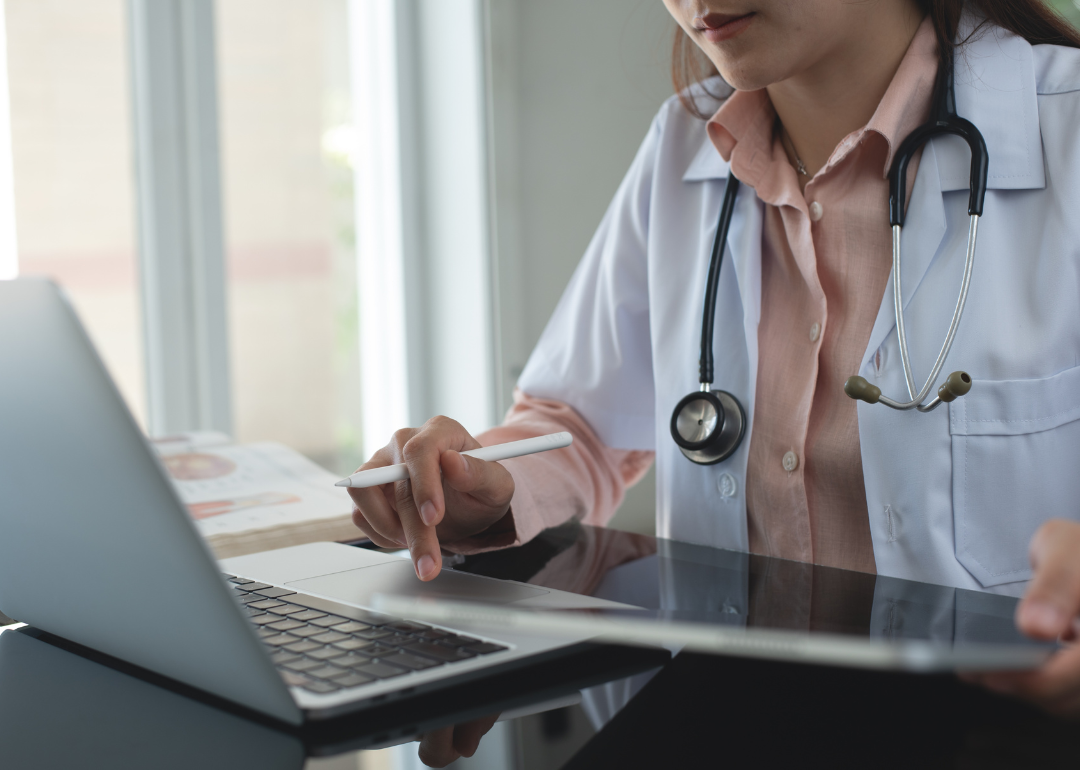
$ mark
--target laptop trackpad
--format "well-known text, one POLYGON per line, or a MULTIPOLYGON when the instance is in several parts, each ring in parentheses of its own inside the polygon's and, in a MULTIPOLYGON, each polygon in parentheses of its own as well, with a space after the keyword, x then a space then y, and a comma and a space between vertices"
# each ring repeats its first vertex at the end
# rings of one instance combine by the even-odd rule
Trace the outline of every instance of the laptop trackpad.
POLYGON ((436 579, 425 583, 417 578, 410 561, 401 561, 362 568, 286 583, 289 587, 346 603, 371 607, 371 600, 377 593, 409 598, 424 598, 487 602, 497 604, 507 604, 528 599, 548 593, 545 589, 444 569, 436 579))

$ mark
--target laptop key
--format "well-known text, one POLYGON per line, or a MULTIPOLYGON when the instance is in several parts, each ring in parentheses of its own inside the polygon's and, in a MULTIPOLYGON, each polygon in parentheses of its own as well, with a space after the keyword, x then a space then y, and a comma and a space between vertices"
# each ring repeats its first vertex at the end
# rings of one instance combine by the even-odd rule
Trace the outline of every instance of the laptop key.
POLYGON ((475 657, 476 653, 471 652, 464 649, 459 649, 429 642, 417 641, 410 644, 402 646, 404 650, 430 657, 443 662, 450 662, 475 657))
POLYGON ((262 601, 266 601, 266 599, 257 594, 247 594, 238 596, 237 598, 242 604, 250 606, 253 603, 262 601))
POLYGON ((314 682, 308 678, 296 673, 286 670, 278 671, 287 685, 304 687, 314 682))
MULTIPOLYGON (((288 615, 304 611, 306 608, 297 605, 289 604, 285 604, 281 606, 276 606, 269 608, 269 611, 279 615, 288 615)), ((250 606, 256 606, 259 604, 257 603, 250 606)), ((275 600, 267 600, 270 601, 277 601, 275 600)))
POLYGON ((394 654, 399 650, 395 648, 376 643, 377 644, 372 644, 366 648, 363 648, 356 650, 361 654, 371 657, 381 657, 394 654))
POLYGON ((444 631, 437 629, 428 629, 428 630, 415 634, 417 637, 430 640, 438 640, 450 636, 449 632, 444 631))
POLYGON ((294 660, 283 664, 283 667, 296 672, 307 672, 313 669, 321 667, 324 665, 321 661, 304 658, 298 658, 294 660))
POLYGON ((348 638, 345 634, 340 634, 335 631, 328 631, 315 636, 311 636, 312 640, 328 644, 348 638))
POLYGON ((476 654, 481 655, 507 650, 508 648, 504 646, 492 643, 482 642, 481 643, 469 645, 463 649, 465 649, 476 654))
POLYGON ((353 669, 371 664, 372 659, 366 656, 350 653, 334 659, 334 665, 341 667, 353 669))
POLYGON ((272 662, 277 666, 281 666, 293 661, 297 661, 302 658, 298 655, 284 650, 280 650, 271 655, 272 662))
POLYGON ((249 618, 250 622, 260 626, 276 622, 282 619, 280 616, 268 614, 264 614, 249 618))
POLYGON ((249 591, 255 591, 260 590, 272 587, 269 585, 256 582, 249 582, 244 584, 244 588, 249 591))
MULTIPOLYGON (((344 618, 336 616, 326 616, 312 621, 312 625, 317 625, 323 627, 335 626, 340 624, 344 624, 348 621, 344 618)), ((358 628, 363 628, 367 626, 358 626, 358 628)))
POLYGON ((333 630, 340 633, 345 633, 350 634, 370 627, 365 624, 353 621, 349 621, 340 625, 336 625, 333 630))
POLYGON ((282 633, 274 636, 264 638, 262 641, 266 644, 274 646, 284 646, 296 641, 296 637, 286 633, 282 633))
POLYGON ((257 593, 268 598, 276 598, 289 595, 293 595, 297 592, 286 589, 275 587, 263 589, 255 591, 257 593))
POLYGON ((333 643, 333 647, 346 651, 350 651, 362 649, 370 646, 374 643, 365 640, 352 638, 347 638, 341 641, 333 643))
POLYGON ((333 681, 315 681, 308 684, 303 685, 303 689, 316 693, 321 694, 333 692, 342 688, 342 686, 333 681))
POLYGON ((275 623, 271 624, 267 627, 280 631, 286 631, 297 628, 304 627, 305 623, 287 618, 275 623))
POLYGON ((392 632, 379 628, 372 628, 368 630, 356 632, 354 636, 369 640, 376 640, 392 635, 392 632))
POLYGON ((294 653, 306 653, 312 650, 318 649, 323 646, 321 645, 304 640, 292 644, 286 645, 282 648, 294 653))
POLYGON ((353 672, 349 672, 344 676, 335 677, 334 681, 344 687, 354 687, 366 684, 374 681, 373 677, 367 676, 353 672))
POLYGON ((226 573, 222 573, 224 577, 228 580, 234 580, 236 576, 226 573))
POLYGON ((339 657, 345 654, 344 651, 338 650, 331 647, 325 647, 307 653, 308 657, 318 660, 327 660, 339 657))
POLYGON ((290 617, 298 620, 307 621, 311 621, 325 616, 325 614, 314 610, 306 610, 302 612, 290 614, 290 617))
POLYGON ((330 679, 334 677, 348 673, 348 672, 335 666, 329 665, 323 665, 322 667, 313 669, 306 672, 309 676, 321 679, 330 679))
POLYGON ((427 630, 427 626, 405 621, 398 621, 386 625, 387 628, 397 631, 408 633, 418 632, 427 630))
POLYGON ((398 653, 378 660, 378 663, 387 663, 415 670, 421 670, 437 666, 442 665, 444 661, 439 661, 405 652, 398 652, 398 653))
POLYGON ((380 662, 375 662, 355 669, 356 672, 370 676, 376 679, 387 679, 403 675, 408 672, 404 669, 389 665, 384 664, 380 662))
POLYGON ((260 609, 269 609, 285 605, 285 603, 274 599, 264 599, 248 604, 248 606, 260 609))
POLYGON ((324 633, 324 629, 310 626, 303 626, 305 627, 295 629, 290 633, 302 638, 312 637, 324 633))
POLYGON ((480 642, 480 640, 466 636, 456 635, 451 635, 440 639, 440 642, 446 644, 457 647, 475 644, 480 642))

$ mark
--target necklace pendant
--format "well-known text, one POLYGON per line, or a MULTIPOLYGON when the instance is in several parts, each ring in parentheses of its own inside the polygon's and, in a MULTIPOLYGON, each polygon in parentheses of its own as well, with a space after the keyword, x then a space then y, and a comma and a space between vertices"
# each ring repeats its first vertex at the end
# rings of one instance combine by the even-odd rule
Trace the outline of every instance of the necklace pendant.
POLYGON ((800 175, 809 177, 809 174, 804 163, 800 159, 796 158, 797 170, 800 175))

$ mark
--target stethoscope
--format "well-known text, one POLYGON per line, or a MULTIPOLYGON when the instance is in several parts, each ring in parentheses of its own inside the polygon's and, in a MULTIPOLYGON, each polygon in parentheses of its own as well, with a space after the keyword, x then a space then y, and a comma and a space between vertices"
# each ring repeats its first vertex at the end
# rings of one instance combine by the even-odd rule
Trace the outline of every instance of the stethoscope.
MULTIPOLYGON (((947 377, 932 400, 926 401, 952 346, 967 297, 976 245, 978 222, 983 211, 988 169, 988 154, 985 142, 976 126, 956 114, 952 54, 944 54, 936 79, 930 120, 912 132, 899 146, 889 172, 889 215, 892 232, 892 270, 893 300, 899 345, 909 401, 895 400, 882 395, 881 390, 861 376, 851 376, 843 387, 849 397, 872 404, 881 403, 894 409, 928 412, 969 392, 973 380, 965 371, 955 371, 947 377), (905 218, 906 174, 910 160, 927 141, 941 134, 954 134, 965 140, 971 153, 968 239, 962 283, 948 332, 932 369, 922 388, 917 390, 907 346, 901 293, 901 233, 905 218)), ((711 254, 704 304, 699 365, 700 390, 684 397, 676 406, 670 422, 671 435, 683 454, 696 464, 716 464, 730 457, 738 448, 745 434, 746 414, 739 400, 729 392, 713 389, 714 369, 712 338, 721 263, 740 183, 733 175, 729 174, 711 254)))

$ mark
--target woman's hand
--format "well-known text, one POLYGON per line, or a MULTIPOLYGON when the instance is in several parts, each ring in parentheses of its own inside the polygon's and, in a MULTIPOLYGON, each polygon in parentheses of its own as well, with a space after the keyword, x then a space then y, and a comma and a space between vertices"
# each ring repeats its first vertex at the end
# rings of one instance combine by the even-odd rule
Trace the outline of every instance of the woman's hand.
POLYGON ((442 567, 440 541, 449 543, 484 531, 507 514, 514 491, 514 482, 509 472, 499 464, 465 456, 459 453, 482 446, 458 422, 445 417, 434 417, 418 429, 403 429, 396 432, 389 444, 376 452, 359 470, 406 463, 411 479, 377 487, 347 490, 355 503, 353 522, 379 547, 409 547, 417 575, 423 580, 433 579, 442 567))
MULTIPOLYGON (((1075 639, 1080 629, 1077 619, 1080 615, 1080 524, 1062 520, 1051 520, 1040 527, 1031 541, 1030 548, 1033 575, 1026 593, 1016 610, 1016 622, 1021 631, 1035 639, 1071 641, 1075 639)), ((1059 651, 1038 670, 1029 672, 999 672, 967 674, 962 677, 966 680, 979 683, 994 691, 1019 697, 1034 703, 1052 714, 1080 719, 1080 644, 1059 651)))
POLYGON ((493 727, 500 714, 493 714, 469 722, 432 731, 423 735, 420 739, 418 754, 421 761, 429 767, 442 768, 461 757, 472 757, 478 747, 480 740, 493 727))

